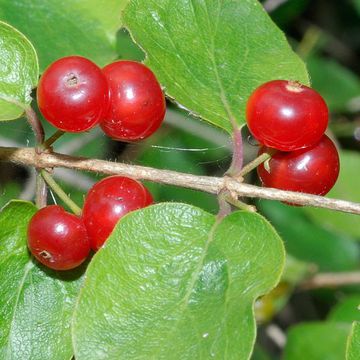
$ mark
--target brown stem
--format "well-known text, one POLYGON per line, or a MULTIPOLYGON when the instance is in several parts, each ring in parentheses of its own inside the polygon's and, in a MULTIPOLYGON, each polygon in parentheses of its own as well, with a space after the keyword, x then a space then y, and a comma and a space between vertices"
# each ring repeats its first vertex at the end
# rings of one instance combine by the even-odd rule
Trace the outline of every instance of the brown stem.
POLYGON ((358 271, 356 272, 349 272, 327 273, 321 273, 317 274, 301 283, 299 287, 300 289, 305 290, 315 289, 317 288, 336 287, 348 285, 360 284, 360 272, 358 271))
POLYGON ((32 166, 39 168, 50 168, 61 167, 110 175, 119 174, 141 180, 147 180, 155 182, 189 188, 215 194, 218 194, 222 189, 226 188, 232 193, 239 197, 261 198, 284 201, 297 204, 330 209, 349 213, 360 214, 360 204, 342 200, 327 198, 320 196, 268 188, 264 188, 248 184, 242 183, 233 178, 225 177, 198 176, 190 174, 139 166, 94 159, 82 158, 56 153, 46 153, 36 154, 35 148, 14 148, 0 147, 0 161, 7 161, 23 165, 32 166))
POLYGON ((36 179, 36 196, 35 200, 36 206, 40 209, 46 206, 47 204, 47 188, 46 184, 44 180, 39 172, 37 172, 36 179))
POLYGON ((241 128, 236 127, 234 128, 233 137, 233 151, 232 162, 229 169, 226 173, 229 176, 237 177, 241 172, 243 164, 243 143, 242 139, 241 128))
POLYGON ((25 111, 26 117, 35 135, 37 144, 39 145, 43 143, 44 141, 44 130, 42 125, 34 110, 33 110, 31 106, 25 107, 25 111))

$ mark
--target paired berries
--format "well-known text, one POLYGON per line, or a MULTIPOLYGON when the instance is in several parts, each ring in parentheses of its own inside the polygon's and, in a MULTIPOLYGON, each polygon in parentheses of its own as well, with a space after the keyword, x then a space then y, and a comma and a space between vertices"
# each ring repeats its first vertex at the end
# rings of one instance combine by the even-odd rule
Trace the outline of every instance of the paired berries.
POLYGON ((102 246, 114 228, 119 219, 131 211, 145 207, 153 203, 153 199, 149 191, 138 181, 122 176, 112 176, 104 179, 95 184, 89 191, 86 197, 81 217, 68 213, 61 207, 57 205, 53 205, 42 208, 31 219, 28 228, 28 248, 37 260, 48 267, 55 270, 67 270, 75 268, 85 261, 92 247, 95 252, 102 246))
POLYGON ((154 133, 160 126, 165 116, 166 108, 165 98, 160 85, 152 71, 143 64, 132 61, 118 61, 108 65, 101 69, 88 59, 78 56, 70 56, 57 60, 46 69, 39 82, 37 93, 38 106, 45 119, 60 130, 70 132, 79 132, 88 130, 99 124, 105 133, 110 137, 117 140, 130 141, 143 139, 154 133))
POLYGON ((304 85, 294 82, 282 80, 275 80, 266 83, 257 88, 250 96, 247 105, 246 113, 249 130, 262 146, 259 151, 259 155, 272 149, 278 150, 271 159, 258 167, 258 174, 263 185, 268 187, 320 195, 326 195, 334 185, 338 177, 339 171, 339 157, 336 147, 328 137, 324 135, 328 122, 328 108, 322 97, 314 90, 304 85))

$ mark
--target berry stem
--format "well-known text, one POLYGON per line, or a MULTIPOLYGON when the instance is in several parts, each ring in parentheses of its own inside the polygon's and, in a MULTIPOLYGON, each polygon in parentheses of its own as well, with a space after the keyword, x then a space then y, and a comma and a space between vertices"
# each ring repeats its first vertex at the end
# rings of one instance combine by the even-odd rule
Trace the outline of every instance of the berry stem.
POLYGON ((243 210, 251 212, 257 212, 257 210, 255 206, 247 204, 235 198, 229 194, 230 195, 226 196, 226 201, 230 204, 241 210, 243 210))
POLYGON ((25 109, 25 114, 28 121, 35 135, 37 144, 42 144, 44 141, 44 130, 42 125, 37 115, 31 106, 27 106, 25 109))
POLYGON ((234 127, 233 138, 233 153, 232 162, 227 172, 226 171, 226 175, 234 177, 236 177, 241 174, 240 173, 242 169, 243 163, 243 145, 241 129, 242 128, 234 127))
POLYGON ((57 130, 52 136, 42 143, 43 148, 46 149, 50 148, 54 142, 62 136, 65 132, 61 130, 57 130))
POLYGON ((58 196, 69 208, 74 214, 80 216, 81 214, 81 208, 76 205, 64 191, 61 187, 45 169, 41 170, 41 175, 45 181, 49 186, 58 196))
POLYGON ((270 153, 264 153, 259 156, 245 166, 244 166, 239 175, 242 177, 244 176, 253 170, 257 167, 262 163, 270 159, 275 152, 275 149, 274 152, 270 153))

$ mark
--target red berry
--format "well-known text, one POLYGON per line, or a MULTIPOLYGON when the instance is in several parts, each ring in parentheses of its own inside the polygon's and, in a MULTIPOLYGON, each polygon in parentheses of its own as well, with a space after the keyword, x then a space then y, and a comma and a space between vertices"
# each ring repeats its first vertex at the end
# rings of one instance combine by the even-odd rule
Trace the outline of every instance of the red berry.
POLYGON ((248 100, 246 112, 248 126, 250 131, 253 135, 261 144, 283 151, 292 151, 308 147, 317 143, 325 132, 328 122, 328 109, 326 104, 322 97, 314 90, 304 85, 294 82, 282 80, 275 80, 266 83, 257 88, 252 94, 248 100))
POLYGON ((109 95, 107 82, 100 68, 88 59, 78 56, 68 56, 60 59, 51 64, 45 71, 40 79, 37 91, 38 106, 45 119, 57 128, 64 131, 73 132, 79 132, 88 130, 96 125, 108 108, 109 95))
POLYGON ((149 191, 138 181, 122 176, 110 176, 96 183, 89 191, 85 199, 82 216, 90 239, 91 248, 96 251, 101 247, 112 231, 119 219, 129 212, 138 209, 143 208, 153 203, 153 199, 149 191))
POLYGON ((28 247, 35 258, 40 262, 51 269, 60 270, 67 270, 75 268, 85 260, 89 253, 90 249, 90 245, 86 230, 81 218, 67 212, 61 207, 57 205, 52 205, 40 209, 31 219, 28 228, 28 247))
POLYGON ((165 116, 166 106, 165 98, 159 83, 151 70, 143 64, 132 61, 118 61, 106 66, 103 71, 108 81, 110 92, 110 105, 109 110, 100 124, 104 132, 110 137, 117 140, 128 141, 143 139, 149 136, 157 130, 161 124, 165 116))
MULTIPOLYGON (((337 150, 332 141, 324 134, 319 143, 309 148, 299 150, 291 152, 276 152, 268 162, 267 164, 261 164, 258 168, 258 174, 264 186, 279 189, 321 195, 326 195, 334 185, 338 177, 339 171, 339 158, 337 150)), ((264 147, 260 149, 259 155, 270 150, 264 147)))

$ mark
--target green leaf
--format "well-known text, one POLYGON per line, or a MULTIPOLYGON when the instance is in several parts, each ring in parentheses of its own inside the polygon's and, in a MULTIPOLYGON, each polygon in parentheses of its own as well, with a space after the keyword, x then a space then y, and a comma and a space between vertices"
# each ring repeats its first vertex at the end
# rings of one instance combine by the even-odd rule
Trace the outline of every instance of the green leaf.
MULTIPOLYGON (((335 185, 328 195, 329 197, 356 202, 360 202, 360 188, 358 182, 358 178, 360 166, 360 154, 354 151, 342 150, 340 153, 340 175, 335 185)), ((306 212, 317 222, 322 224, 331 231, 339 233, 343 233, 355 237, 360 241, 360 226, 356 226, 359 222, 359 215, 343 213, 329 210, 310 208, 306 208, 306 212)))
POLYGON ((99 0, 79 0, 75 1, 69 0, 58 1, 46 0, 20 0, 16 1, 0 0, 0 18, 19 28, 33 43, 39 55, 41 70, 45 69, 49 64, 59 58, 70 55, 81 55, 89 58, 101 65, 109 62, 115 58, 116 32, 121 27, 121 12, 129 0, 107 0, 106 4, 99 0))
MULTIPOLYGON (((358 245, 351 237, 328 230, 317 224, 308 219, 307 214, 308 208, 293 207, 274 201, 260 200, 258 206, 262 212, 271 222, 284 239, 287 252, 298 259, 306 262, 315 263, 321 271, 346 271, 358 269, 360 257, 360 253, 358 245)), ((331 215, 336 216, 334 210, 331 215)))
POLYGON ((257 214, 245 212, 235 212, 218 223, 214 216, 190 205, 163 203, 134 212, 122 218, 105 245, 95 256, 88 269, 85 282, 75 312, 73 323, 73 342, 76 359, 194 359, 225 358, 248 359, 253 348, 256 332, 253 307, 255 299, 275 286, 279 279, 284 264, 284 252, 281 240, 266 220, 257 214))
POLYGON ((11 120, 19 117, 24 113, 24 108, 30 104, 31 100, 31 91, 37 84, 39 72, 37 56, 35 51, 32 45, 26 37, 10 25, 0 21, 0 113, 0 120, 11 120))
POLYGON ((49 359, 56 360, 67 360, 71 358, 72 352, 70 329, 70 322, 73 310, 74 302, 78 293, 81 280, 79 277, 82 271, 58 273, 51 271, 40 266, 31 259, 26 244, 27 224, 31 217, 36 211, 35 206, 30 203, 15 201, 10 203, 0 212, 0 355, 0 359, 39 360, 49 359))
POLYGON ((345 357, 346 342, 350 329, 350 325, 342 323, 320 323, 308 323, 295 326, 289 330, 287 341, 284 352, 283 360, 302 360, 306 359, 317 360, 343 360, 345 357))
POLYGON ((229 0, 221 1, 201 0, 197 1, 181 0, 176 1, 158 0, 132 0, 126 8, 124 14, 124 22, 135 40, 147 54, 146 62, 154 71, 170 97, 196 115, 232 133, 230 118, 234 118, 239 125, 244 123, 246 101, 252 91, 262 83, 272 79, 286 79, 297 80, 306 84, 309 82, 304 64, 290 48, 283 34, 271 20, 258 2, 251 0, 229 0))
POLYGON ((332 308, 329 314, 327 319, 330 321, 347 322, 360 321, 360 313, 359 309, 360 303, 360 295, 354 295, 348 297, 342 301, 332 308))
POLYGON ((360 322, 354 322, 352 326, 351 332, 349 336, 347 345, 346 354, 346 360, 358 360, 360 356, 360 322))

